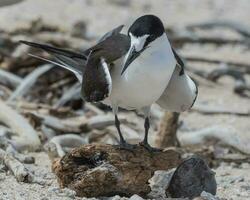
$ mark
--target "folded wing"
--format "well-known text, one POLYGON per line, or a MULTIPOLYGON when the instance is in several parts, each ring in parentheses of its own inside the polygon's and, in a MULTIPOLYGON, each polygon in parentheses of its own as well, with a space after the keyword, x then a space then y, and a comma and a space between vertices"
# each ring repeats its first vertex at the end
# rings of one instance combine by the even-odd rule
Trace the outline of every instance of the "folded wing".
POLYGON ((184 65, 182 60, 180 64, 180 58, 176 52, 174 52, 176 58, 177 55, 178 57, 177 62, 178 64, 176 66, 172 76, 166 88, 161 96, 157 101, 156 103, 158 104, 164 109, 168 111, 177 112, 183 112, 191 108, 193 105, 196 99, 198 92, 197 86, 196 85, 192 79, 185 73, 184 69, 184 65))
POLYGON ((110 74, 109 69, 113 62, 118 59, 125 55, 128 50, 130 45, 130 41, 129 37, 119 32, 123 29, 123 24, 107 33, 101 38, 97 44, 92 47, 81 53, 54 47, 49 45, 25 41, 20 41, 20 42, 33 47, 41 49, 45 51, 53 56, 55 60, 51 60, 30 54, 34 57, 56 65, 64 68, 74 73, 78 79, 82 84, 81 92, 83 98, 87 101, 94 102, 101 101, 107 97, 110 93, 112 88, 112 82, 110 74))

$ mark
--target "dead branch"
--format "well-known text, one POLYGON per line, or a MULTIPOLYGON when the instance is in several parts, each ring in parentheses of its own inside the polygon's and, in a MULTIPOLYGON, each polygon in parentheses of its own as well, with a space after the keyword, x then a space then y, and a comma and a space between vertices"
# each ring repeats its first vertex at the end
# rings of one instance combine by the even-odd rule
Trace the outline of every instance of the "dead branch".
POLYGON ((223 68, 214 70, 206 75, 207 78, 213 81, 217 81, 220 77, 227 75, 233 77, 235 80, 234 92, 239 94, 242 95, 243 95, 244 92, 248 90, 250 91, 250 85, 247 85, 246 80, 245 80, 243 72, 241 72, 235 69, 231 69, 227 67, 225 67, 223 68))
POLYGON ((35 162, 35 158, 31 156, 26 155, 19 153, 10 143, 6 149, 6 152, 10 155, 11 155, 22 163, 29 164, 33 164, 35 162))
POLYGON ((12 88, 16 88, 20 83, 21 85, 22 78, 21 78, 14 74, 10 72, 0 69, 0 83, 8 86, 12 88))
MULTIPOLYGON (((77 121, 73 121, 73 120, 69 122, 69 120, 63 120, 53 116, 40 114, 35 112, 26 112, 28 113, 24 114, 36 122, 34 123, 46 125, 48 127, 53 129, 58 132, 69 133, 79 133, 81 132, 80 125, 77 123, 84 123, 85 119, 86 119, 84 116, 79 119, 79 117, 77 121)), ((78 118, 74 118, 75 120, 78 118)))
POLYGON ((16 110, 20 110, 23 114, 30 112, 43 113, 41 114, 46 115, 64 116, 62 117, 69 116, 73 116, 76 114, 67 107, 63 107, 59 108, 56 109, 47 104, 39 103, 34 103, 25 101, 21 100, 23 101, 7 102, 7 104, 16 110))
POLYGON ((86 109, 91 111, 97 115, 103 115, 106 113, 100 109, 92 104, 90 103, 85 102, 84 106, 86 109))
POLYGON ((150 188, 148 184, 148 181, 153 175, 156 170, 167 170, 177 166, 180 162, 179 155, 176 151, 172 150, 151 154, 146 150, 143 147, 137 146, 133 152, 122 150, 111 145, 91 144, 93 145, 86 145, 73 150, 60 159, 55 161, 53 164, 53 170, 58 177, 58 181, 61 187, 68 187, 76 192, 78 196, 92 197, 107 196, 111 196, 114 194, 120 194, 124 196, 132 196, 133 194, 137 194, 141 196, 145 196, 150 192, 150 188))
POLYGON ((5 152, 4 150, 0 149, 0 160, 3 160, 4 163, 8 168, 14 175, 17 180, 17 181, 22 182, 32 182, 33 178, 33 176, 25 166, 11 155, 5 152))
POLYGON ((175 35, 175 34, 169 37, 171 44, 174 44, 175 48, 176 46, 178 47, 183 45, 187 43, 191 43, 193 44, 197 43, 204 44, 209 44, 224 45, 229 44, 233 45, 237 44, 250 46, 250 42, 246 40, 238 39, 233 39, 218 37, 207 37, 195 35, 196 36, 190 35, 175 35))
POLYGON ((228 21, 221 21, 215 20, 217 21, 213 21, 203 22, 199 24, 196 24, 190 25, 186 28, 191 30, 197 28, 204 29, 208 29, 220 27, 225 28, 229 28, 233 30, 234 30, 239 33, 243 36, 249 38, 250 36, 250 28, 238 22, 228 21))
POLYGON ((165 114, 162 119, 161 121, 160 128, 155 141, 156 146, 160 148, 164 148, 172 146, 176 146, 178 143, 176 135, 176 132, 178 127, 178 123, 179 113, 165 112, 165 114))
POLYGON ((14 110, 7 106, 4 102, 0 100, 0 111, 1 109, 0 116, 0 122, 8 126, 11 130, 17 134, 17 136, 11 138, 14 143, 14 145, 18 150, 21 149, 34 150, 39 149, 40 145, 40 141, 37 132, 31 126, 27 121, 25 118, 24 118, 14 110))
POLYGON ((27 93, 34 84, 38 78, 53 67, 52 65, 45 65, 39 68, 38 68, 25 77, 23 81, 22 82, 13 93, 9 98, 8 100, 9 102, 21 97, 27 93))
MULTIPOLYGON (((26 112, 25 115, 35 121, 36 123, 45 125, 50 128, 54 129, 56 131, 66 133, 76 133, 87 132, 94 129, 98 129, 100 130, 106 128, 107 126, 114 125, 114 119, 113 115, 98 115, 87 118, 84 116, 80 116, 63 119, 58 118, 50 115, 46 115, 35 112, 26 112)), ((125 124, 127 121, 125 117, 120 117, 120 121, 125 124)))
POLYGON ((57 108, 64 105, 68 102, 73 99, 79 99, 81 98, 80 93, 81 95, 81 84, 77 82, 76 84, 75 84, 64 93, 62 97, 58 100, 54 106, 56 108, 57 108))
POLYGON ((198 112, 202 114, 210 115, 219 114, 229 114, 243 116, 250 116, 250 111, 246 110, 242 111, 229 109, 230 108, 213 107, 212 106, 204 105, 198 104, 200 105, 195 104, 191 111, 191 112, 194 111, 198 112))
POLYGON ((223 60, 213 59, 206 57, 190 56, 185 56, 184 54, 184 56, 187 61, 196 62, 204 62, 214 64, 219 64, 223 63, 228 66, 234 66, 242 68, 242 70, 241 71, 246 73, 250 73, 250 65, 247 63, 234 62, 223 60))
POLYGON ((54 160, 56 158, 63 157, 67 152, 75 147, 78 147, 84 144, 86 144, 88 143, 87 138, 84 138, 74 134, 66 134, 64 135, 56 136, 51 139, 45 146, 46 151, 47 151, 49 156, 51 160, 54 160))
POLYGON ((248 140, 245 139, 240 137, 236 130, 232 127, 226 126, 213 126, 211 127, 205 128, 198 130, 190 132, 178 132, 178 141, 179 139, 181 145, 183 146, 187 146, 203 144, 210 143, 218 143, 218 142, 224 145, 232 147, 244 153, 249 154, 250 154, 250 147, 248 143, 248 140))
POLYGON ((20 161, 15 158, 10 154, 0 148, 0 158, 6 166, 13 174, 17 180, 17 181, 21 182, 32 183, 36 183, 42 185, 48 184, 46 182, 46 181, 41 178, 36 176, 25 167, 20 161))
MULTIPOLYGON (((101 115, 103 116, 98 115, 96 116, 94 116, 88 119, 85 125, 84 125, 81 127, 85 126, 87 130, 88 129, 90 130, 93 129, 102 129, 108 126, 116 124, 115 123, 113 115, 101 115)), ((126 118, 124 117, 120 117, 119 119, 121 123, 123 123, 127 122, 126 118)))

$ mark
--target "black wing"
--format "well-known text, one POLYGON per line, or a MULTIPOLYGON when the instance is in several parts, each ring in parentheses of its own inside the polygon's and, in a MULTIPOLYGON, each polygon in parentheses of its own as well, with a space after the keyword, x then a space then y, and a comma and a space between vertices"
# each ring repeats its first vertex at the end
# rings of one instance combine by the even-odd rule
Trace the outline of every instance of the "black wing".
POLYGON ((96 53, 99 51, 91 51, 88 57, 88 58, 84 71, 82 81, 81 93, 84 100, 90 102, 96 102, 101 101, 108 97, 111 91, 112 83, 111 77, 109 72, 108 65, 104 58, 100 58, 96 53))
POLYGON ((124 26, 125 25, 121 25, 119 26, 103 35, 98 41, 97 43, 99 43, 107 39, 108 37, 119 34, 123 28, 124 26))

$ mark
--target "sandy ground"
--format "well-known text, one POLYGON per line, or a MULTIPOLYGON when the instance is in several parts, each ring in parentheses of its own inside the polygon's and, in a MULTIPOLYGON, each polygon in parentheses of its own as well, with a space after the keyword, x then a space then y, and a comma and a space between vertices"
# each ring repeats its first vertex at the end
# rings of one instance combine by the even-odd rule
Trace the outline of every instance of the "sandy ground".
MULTIPOLYGON (((188 0, 184 1, 180 0, 159 0, 155 1, 145 0, 126 1, 118 0, 59 0, 55 1, 47 0, 26 0, 21 3, 8 7, 4 7, 0 8, 0 29, 10 32, 14 32, 17 29, 29 26, 30 21, 40 18, 44 20, 47 24, 58 26, 65 32, 70 32, 73 26, 77 21, 82 20, 86 22, 87 26, 87 35, 94 37, 98 37, 115 26, 122 24, 130 24, 136 17, 146 13, 153 13, 161 17, 167 27, 172 26, 179 27, 208 20, 227 20, 240 21, 242 24, 249 25, 250 13, 250 2, 247 0, 240 0, 236 1, 232 0, 188 0)), ((50 169, 51 163, 44 151, 39 153, 33 153, 36 159, 35 165, 28 166, 37 174, 47 180, 50 184, 43 186, 36 184, 17 183, 15 179, 11 174, 7 174, 0 172, 0 199, 22 199, 26 200, 31 199, 75 199, 74 194, 70 191, 59 191, 55 178, 50 169)), ((250 199, 250 166, 247 162, 240 165, 222 163, 220 167, 215 169, 218 188, 217 195, 222 198, 239 200, 244 199, 250 199)), ((219 80, 218 86, 212 88, 202 85, 199 88, 199 95, 197 100, 197 104, 208 105, 239 110, 250 110, 250 102, 248 98, 243 98, 238 96, 233 93, 233 79, 225 77, 219 80)), ((203 115, 195 112, 181 114, 181 118, 187 130, 193 130, 214 125, 233 126, 237 131, 238 136, 250 142, 250 121, 249 117, 243 117, 232 115, 203 115)), ((212 45, 201 46, 199 45, 187 45, 179 51, 184 55, 208 55, 214 58, 233 60, 249 63, 250 51, 241 46, 230 46, 219 48, 212 45)), ((211 71, 215 66, 196 63, 193 67, 207 71, 211 71)), ((239 35, 229 31, 226 35, 237 38, 239 35)), ((222 34, 219 32, 214 34, 222 34)))

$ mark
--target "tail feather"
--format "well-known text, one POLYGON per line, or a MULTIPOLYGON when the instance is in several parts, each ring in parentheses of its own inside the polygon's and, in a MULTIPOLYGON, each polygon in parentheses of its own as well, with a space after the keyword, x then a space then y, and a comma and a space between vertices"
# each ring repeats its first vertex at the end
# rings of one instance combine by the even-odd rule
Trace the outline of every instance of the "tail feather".
POLYGON ((34 55, 29 53, 30 56, 35 58, 38 59, 42 60, 55 65, 58 66, 59 66, 68 70, 74 73, 77 78, 80 81, 78 82, 82 82, 82 72, 80 71, 78 71, 71 67, 66 64, 61 63, 50 60, 39 56, 34 55))
POLYGON ((83 54, 78 53, 71 51, 59 48, 53 47, 49 45, 44 44, 40 44, 32 42, 25 41, 21 40, 20 42, 29 46, 36 48, 41 49, 54 56, 58 62, 51 61, 41 57, 33 55, 32 56, 45 61, 55 64, 59 66, 67 69, 75 73, 82 74, 83 68, 86 63, 87 58, 88 57, 83 54))

